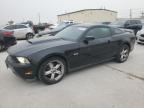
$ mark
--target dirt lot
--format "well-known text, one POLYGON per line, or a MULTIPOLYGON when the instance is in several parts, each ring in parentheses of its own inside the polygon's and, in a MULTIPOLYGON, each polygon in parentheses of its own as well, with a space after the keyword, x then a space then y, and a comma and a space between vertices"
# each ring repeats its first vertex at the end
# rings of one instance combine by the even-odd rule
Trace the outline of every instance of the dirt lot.
POLYGON ((6 68, 5 63, 5 59, 8 53, 4 52, 0 53, 0 108, 144 108, 144 45, 136 45, 134 51, 130 55, 128 61, 122 64, 116 63, 112 61, 110 62, 101 64, 91 67, 75 72, 68 74, 60 83, 53 85, 49 86, 45 85, 38 81, 25 81, 18 77, 14 75, 11 71, 6 68))

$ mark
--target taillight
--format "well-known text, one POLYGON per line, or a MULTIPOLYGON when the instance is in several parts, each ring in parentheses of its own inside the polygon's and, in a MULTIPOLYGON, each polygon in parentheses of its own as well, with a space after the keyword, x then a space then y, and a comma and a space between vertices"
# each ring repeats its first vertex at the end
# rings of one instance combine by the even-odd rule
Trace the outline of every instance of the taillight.
POLYGON ((3 34, 5 37, 9 37, 13 36, 13 32, 3 32, 3 34))

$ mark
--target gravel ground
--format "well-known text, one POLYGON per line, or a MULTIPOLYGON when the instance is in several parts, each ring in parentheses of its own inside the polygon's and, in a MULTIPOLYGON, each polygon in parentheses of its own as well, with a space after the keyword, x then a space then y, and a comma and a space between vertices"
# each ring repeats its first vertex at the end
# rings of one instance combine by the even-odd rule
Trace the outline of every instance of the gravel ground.
POLYGON ((127 62, 121 64, 113 62, 104 63, 75 72, 69 73, 60 83, 53 85, 48 86, 38 81, 25 81, 18 77, 14 75, 11 71, 7 69, 4 62, 7 55, 7 53, 5 52, 0 53, 0 108, 144 108, 144 67, 143 69, 144 64, 143 60, 144 60, 144 45, 136 45, 135 50, 131 54, 127 62))

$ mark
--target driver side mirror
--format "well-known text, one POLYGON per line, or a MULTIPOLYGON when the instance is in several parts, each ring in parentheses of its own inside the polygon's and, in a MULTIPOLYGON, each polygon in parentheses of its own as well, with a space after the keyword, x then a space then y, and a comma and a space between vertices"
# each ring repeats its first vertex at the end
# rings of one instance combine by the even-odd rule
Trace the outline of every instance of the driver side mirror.
POLYGON ((95 37, 93 36, 86 36, 84 40, 84 42, 88 44, 89 41, 91 41, 95 40, 95 37))
POLYGON ((125 26, 127 28, 131 25, 128 23, 126 23, 125 26))

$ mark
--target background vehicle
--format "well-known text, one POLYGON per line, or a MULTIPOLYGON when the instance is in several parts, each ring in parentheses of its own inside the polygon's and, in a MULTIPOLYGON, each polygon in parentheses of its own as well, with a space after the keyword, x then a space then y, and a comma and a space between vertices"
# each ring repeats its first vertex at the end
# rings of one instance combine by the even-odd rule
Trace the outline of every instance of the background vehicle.
POLYGON ((59 32, 70 26, 75 25, 72 23, 62 23, 60 24, 55 28, 51 30, 45 31, 43 31, 35 35, 37 36, 34 37, 39 37, 47 35, 52 36, 54 36, 59 32))
POLYGON ((33 28, 34 25, 32 21, 29 21, 20 23, 21 24, 27 25, 32 28, 33 28))
POLYGON ((116 27, 128 29, 134 30, 135 36, 137 32, 142 29, 142 24, 140 20, 119 20, 117 21, 116 21, 110 24, 111 26, 116 27))
POLYGON ((73 25, 63 30, 53 37, 43 37, 39 39, 34 39, 24 42, 12 47, 8 50, 9 55, 6 60, 6 66, 12 68, 13 72, 16 73, 22 77, 27 79, 28 78, 33 78, 37 77, 42 81, 47 84, 54 84, 60 81, 64 77, 65 73, 71 71, 84 67, 98 63, 99 63, 113 59, 116 59, 119 63, 125 62, 128 58, 130 51, 132 51, 134 47, 135 39, 136 39, 134 33, 125 31, 118 28, 113 28, 108 26, 102 25, 73 25))
POLYGON ((59 25, 57 23, 52 25, 48 28, 51 30, 57 27, 59 25))
POLYGON ((47 29, 53 29, 50 27, 54 25, 50 23, 39 23, 41 24, 33 25, 33 29, 35 33, 36 34, 47 29))
POLYGON ((39 33, 39 31, 41 31, 45 30, 45 29, 48 25, 44 23, 40 24, 34 25, 32 21, 29 21, 20 23, 21 24, 27 25, 31 28, 32 28, 35 34, 39 33))
POLYGON ((14 36, 12 31, 4 30, 0 30, 0 52, 5 49, 6 49, 11 46, 16 44, 16 38, 14 36))
POLYGON ((137 43, 144 44, 144 22, 143 24, 143 28, 139 31, 137 33, 137 43))
POLYGON ((34 32, 32 28, 30 27, 28 26, 30 25, 21 24, 18 24, 14 25, 10 25, 3 28, 3 29, 8 30, 14 31, 14 35, 16 38, 17 39, 29 39, 33 38, 34 34, 34 32))

